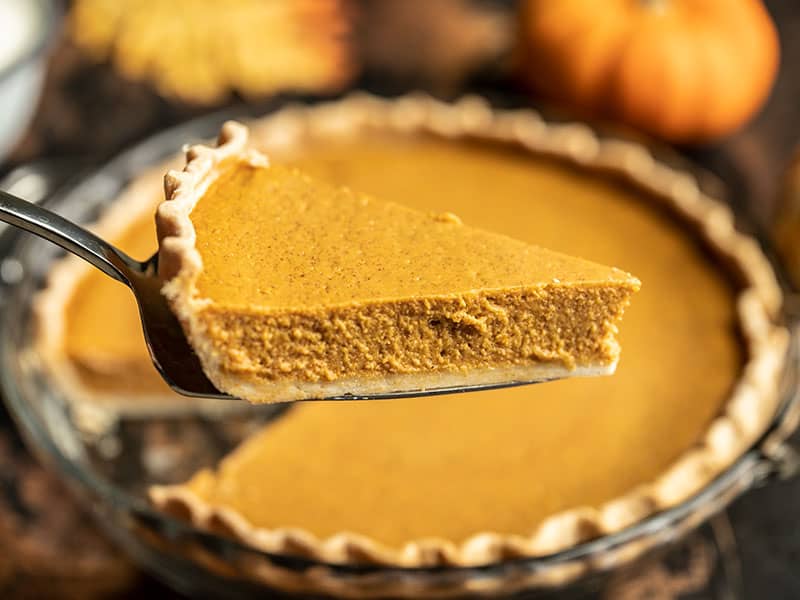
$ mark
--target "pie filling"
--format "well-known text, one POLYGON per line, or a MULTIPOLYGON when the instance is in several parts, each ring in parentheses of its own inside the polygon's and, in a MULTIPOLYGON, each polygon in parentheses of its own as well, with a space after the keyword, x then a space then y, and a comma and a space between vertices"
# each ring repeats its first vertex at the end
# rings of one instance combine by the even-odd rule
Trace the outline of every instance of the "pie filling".
POLYGON ((174 184, 172 195, 159 209, 160 270, 167 280, 164 288, 211 380, 222 390, 253 401, 275 401, 353 394, 410 389, 532 380, 612 372, 618 359, 617 324, 640 282, 622 271, 533 246, 505 236, 469 227, 452 213, 431 214, 369 197, 309 176, 293 168, 252 164, 243 158, 230 158, 230 148, 245 140, 246 129, 231 122, 218 150, 198 149, 174 184), (191 203, 180 221, 174 217, 188 197, 191 203), (212 163, 207 175, 200 175, 202 166, 212 163))

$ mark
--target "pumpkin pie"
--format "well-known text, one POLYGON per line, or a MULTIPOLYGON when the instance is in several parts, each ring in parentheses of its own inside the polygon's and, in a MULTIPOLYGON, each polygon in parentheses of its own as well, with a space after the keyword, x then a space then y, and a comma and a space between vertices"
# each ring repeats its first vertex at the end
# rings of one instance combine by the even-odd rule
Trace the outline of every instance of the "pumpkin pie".
POLYGON ((533 246, 507 237, 466 226, 452 213, 429 214, 351 191, 311 177, 295 168, 269 165, 266 156, 246 147, 247 128, 232 121, 223 127, 217 147, 197 146, 188 149, 186 169, 166 175, 167 199, 158 207, 159 275, 166 281, 163 289, 211 381, 222 391, 257 403, 343 396, 367 396, 374 393, 496 384, 506 381, 541 381, 571 376, 613 373, 618 359, 617 325, 639 281, 622 271, 533 246))
MULTIPOLYGON (((701 191, 691 174, 657 160, 640 144, 601 138, 581 124, 547 124, 530 111, 495 111, 476 98, 449 105, 418 97, 387 101, 362 96, 310 107, 288 107, 251 124, 252 144, 268 154, 273 164, 295 165, 315 177, 428 212, 454 211, 466 222, 575 256, 587 256, 637 274, 645 283, 627 310, 619 341, 626 351, 613 378, 573 378, 542 385, 396 402, 296 404, 223 461, 183 483, 152 489, 156 506, 201 528, 237 538, 258 549, 337 562, 412 565, 484 564, 513 557, 543 555, 620 530, 687 499, 732 464, 766 430, 779 402, 777 387, 785 361, 787 331, 775 321, 783 299, 771 266, 754 240, 736 231, 730 210, 701 191)), ((74 301, 76 288, 84 299, 120 284, 80 266, 87 274, 73 278, 73 292, 56 299, 54 278, 43 292, 50 310, 40 313, 62 328, 42 327, 37 345, 46 365, 69 366, 79 354, 78 337, 112 365, 113 352, 99 306, 95 321, 81 316, 87 305, 74 301)), ((137 255, 144 258, 156 250, 151 216, 164 195, 158 178, 144 175, 113 208, 132 216, 110 239, 132 236, 137 229, 149 237, 137 255)), ((84 363, 79 383, 99 397, 82 396, 83 403, 114 403, 127 389, 106 384, 101 397, 89 376, 97 363, 84 363)), ((142 342, 120 368, 138 364, 157 382, 142 342)), ((119 317, 137 323, 135 305, 119 317)))

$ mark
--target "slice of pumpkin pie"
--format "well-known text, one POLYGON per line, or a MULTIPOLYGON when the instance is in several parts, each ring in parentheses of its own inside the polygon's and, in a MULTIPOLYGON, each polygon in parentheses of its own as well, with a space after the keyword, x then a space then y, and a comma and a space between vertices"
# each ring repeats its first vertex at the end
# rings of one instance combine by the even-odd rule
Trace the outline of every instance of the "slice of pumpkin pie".
POLYGON ((497 383, 613 373, 618 359, 617 324, 640 281, 625 272, 529 245, 504 236, 469 227, 452 214, 427 214, 316 180, 296 169, 269 165, 266 157, 246 147, 247 128, 232 121, 223 127, 217 148, 198 146, 188 149, 186 168, 165 177, 166 200, 158 207, 159 268, 165 293, 211 381, 223 392, 258 403, 497 383))

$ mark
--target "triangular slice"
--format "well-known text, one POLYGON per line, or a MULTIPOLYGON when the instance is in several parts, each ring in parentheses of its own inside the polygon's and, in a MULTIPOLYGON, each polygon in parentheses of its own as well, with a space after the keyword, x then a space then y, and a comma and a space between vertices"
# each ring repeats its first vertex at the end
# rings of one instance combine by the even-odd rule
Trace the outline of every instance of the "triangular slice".
POLYGON ((210 380, 222 391, 256 402, 279 401, 554 378, 613 373, 618 358, 617 325, 639 280, 622 271, 532 246, 510 238, 466 226, 453 214, 431 215, 369 197, 313 179, 295 169, 269 165, 265 156, 246 148, 247 131, 241 124, 225 124, 217 148, 190 147, 184 171, 166 175, 166 196, 157 213, 160 275, 166 280, 164 290, 210 380))

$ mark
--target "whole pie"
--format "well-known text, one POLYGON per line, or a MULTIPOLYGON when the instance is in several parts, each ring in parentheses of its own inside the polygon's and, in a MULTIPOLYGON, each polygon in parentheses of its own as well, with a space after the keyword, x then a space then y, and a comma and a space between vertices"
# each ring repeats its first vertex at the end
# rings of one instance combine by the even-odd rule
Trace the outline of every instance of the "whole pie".
MULTIPOLYGON (((274 163, 296 166, 315 177, 430 212, 452 211, 468 223, 575 256, 586 256, 636 274, 645 283, 626 313, 619 340, 625 351, 614 377, 563 381, 459 396, 371 403, 323 402, 295 406, 247 441, 217 467, 201 471, 184 484, 154 488, 151 497, 161 509, 264 550, 337 562, 412 565, 483 564, 506 558, 547 554, 624 528, 689 497, 727 467, 764 432, 778 404, 777 385, 785 360, 787 331, 775 323, 782 300, 772 269, 755 241, 735 231, 730 210, 703 194, 692 177, 657 161, 640 145, 599 138, 581 124, 550 125, 528 111, 497 111, 472 98, 452 106, 417 97, 391 101, 360 97, 309 108, 291 107, 251 124, 253 141, 274 163)), ((115 352, 101 327, 82 318, 74 291, 43 313, 61 322, 62 335, 39 338, 49 364, 71 364, 57 348, 69 348, 73 358, 95 341, 110 365, 115 352)), ((163 193, 157 182, 141 183, 137 194, 122 199, 146 214, 128 227, 151 236, 142 257, 156 249, 151 216, 163 193)), ((100 276, 77 283, 78 294, 117 284, 100 276)), ((147 353, 137 344, 118 368, 147 364, 147 353)), ((105 398, 121 392, 108 385, 105 398)))
POLYGON ((155 215, 159 239, 159 274, 165 281, 163 289, 211 381, 222 391, 257 403, 494 384, 613 373, 618 360, 617 325, 639 281, 622 271, 540 248, 502 235, 470 227, 451 212, 428 214, 337 186, 288 166, 270 165, 265 154, 246 148, 247 128, 232 121, 224 125, 217 147, 195 146, 187 150, 187 166, 166 176, 167 196, 155 215))

